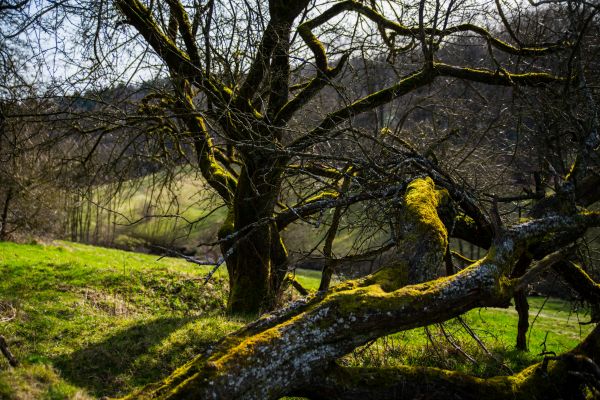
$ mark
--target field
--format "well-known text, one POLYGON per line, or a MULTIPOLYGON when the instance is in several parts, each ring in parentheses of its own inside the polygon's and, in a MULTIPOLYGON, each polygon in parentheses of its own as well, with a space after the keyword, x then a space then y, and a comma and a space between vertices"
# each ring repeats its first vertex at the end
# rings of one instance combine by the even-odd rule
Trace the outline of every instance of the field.
MULTIPOLYGON (((217 260, 217 254, 213 246, 198 246, 199 243, 209 243, 215 240, 218 230, 226 217, 227 210, 210 187, 187 166, 169 175, 163 172, 119 183, 95 187, 81 197, 81 201, 77 236, 81 242, 106 244, 110 247, 117 247, 130 250, 156 250, 156 246, 182 249, 204 259, 217 260)), ((318 244, 327 231, 327 224, 321 224, 318 228, 304 222, 296 222, 282 232, 288 251, 299 257, 305 254, 318 244)), ((334 253, 341 256, 351 253, 360 230, 353 230, 352 225, 359 219, 350 207, 348 216, 344 216, 337 236, 334 242, 334 253)), ((330 213, 325 213, 318 218, 325 219, 330 218, 330 213)), ((356 207, 358 215, 363 212, 362 207, 356 207)), ((378 236, 367 232, 368 237, 378 236)), ((374 244, 368 241, 364 244, 374 244)))
MULTIPOLYGON (((7 360, 0 358, 0 399, 83 399, 119 396, 162 377, 224 335, 242 326, 246 321, 226 318, 223 313, 226 296, 226 271, 222 267, 208 284, 204 284, 204 278, 211 267, 199 267, 181 260, 64 242, 54 242, 50 244, 26 244, 0 243, 0 334, 6 338, 10 348, 21 364, 18 368, 9 368, 7 360)), ((561 352, 574 346, 591 328, 577 323, 585 318, 585 310, 578 310, 560 299, 530 298, 533 329, 529 338, 530 352, 517 352, 513 347, 516 331, 516 314, 513 308, 473 310, 459 320, 389 336, 367 345, 344 358, 341 362, 351 365, 391 366, 403 363, 455 368, 482 376, 489 376, 516 370, 541 359, 541 351, 561 352)), ((314 290, 318 286, 319 272, 298 270, 297 277, 304 286, 314 290)))

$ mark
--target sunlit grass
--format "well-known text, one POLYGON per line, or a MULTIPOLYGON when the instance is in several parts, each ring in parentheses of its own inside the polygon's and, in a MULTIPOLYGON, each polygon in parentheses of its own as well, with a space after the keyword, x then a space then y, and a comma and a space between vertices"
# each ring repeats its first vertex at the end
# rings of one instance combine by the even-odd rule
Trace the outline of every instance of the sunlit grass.
MULTIPOLYGON (((15 311, 14 319, 0 325, 0 333, 6 337, 14 354, 23 366, 0 376, 0 398, 67 398, 84 393, 95 396, 125 394, 134 388, 165 375, 222 336, 241 326, 243 322, 225 319, 222 314, 226 299, 225 270, 219 270, 209 284, 203 285, 204 277, 211 267, 200 267, 181 260, 113 250, 59 241, 58 246, 0 244, 0 300, 11 307, 1 308, 15 311), (37 387, 31 393, 18 389, 25 386, 37 387), (62 378, 66 386, 54 384, 62 378)), ((0 365, 6 367, 2 358, 0 365)))
MULTIPOLYGON (((212 267, 193 265, 182 260, 57 241, 51 245, 0 243, 0 321, 0 334, 7 339, 11 349, 22 365, 10 370, 6 361, 0 357, 0 399, 79 399, 120 396, 148 383, 160 379, 225 335, 244 325, 247 321, 228 319, 223 312, 227 296, 226 267, 221 267, 209 283, 204 286, 204 277, 212 267)), ((557 299, 530 298, 532 320, 543 303, 544 307, 535 320, 529 342, 530 352, 515 351, 516 315, 513 308, 474 310, 462 317, 485 345, 486 351, 469 335, 457 320, 444 323, 444 330, 458 346, 452 346, 438 326, 428 327, 428 334, 421 328, 380 339, 344 358, 343 362, 354 365, 391 366, 402 364, 425 365, 456 369, 484 376, 508 373, 540 360, 542 351, 562 352, 573 347, 592 327, 578 325, 578 318, 585 319, 585 313, 576 314, 569 303, 557 299)), ((295 277, 308 289, 317 290, 320 278, 320 271, 298 270, 295 277)))
POLYGON ((388 336, 361 348, 345 358, 345 362, 351 365, 366 365, 391 367, 402 364, 431 366, 440 368, 453 369, 480 376, 491 376, 511 373, 543 359, 544 354, 559 354, 575 347, 591 330, 593 326, 578 324, 587 317, 587 310, 574 308, 565 300, 530 297, 530 329, 528 333, 528 352, 522 352, 515 349, 518 316, 514 308, 475 309, 467 313, 460 318, 424 328, 420 328, 388 336))

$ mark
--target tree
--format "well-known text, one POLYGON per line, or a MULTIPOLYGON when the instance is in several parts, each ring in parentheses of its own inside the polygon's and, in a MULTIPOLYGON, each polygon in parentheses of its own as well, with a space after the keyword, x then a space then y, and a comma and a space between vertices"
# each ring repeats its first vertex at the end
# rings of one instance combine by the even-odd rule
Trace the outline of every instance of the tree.
MULTIPOLYGON (((306 395, 311 398, 413 398, 422 395, 428 398, 480 398, 484 394, 498 399, 527 398, 580 398, 582 385, 598 386, 598 328, 577 348, 570 352, 526 369, 514 376, 483 380, 433 368, 401 368, 391 369, 347 368, 335 364, 335 359, 381 335, 446 320, 475 307, 500 307, 507 304, 513 294, 538 272, 563 259, 561 250, 542 258, 520 279, 507 279, 508 275, 529 244, 543 242, 542 237, 558 233, 550 242, 565 241, 583 227, 598 224, 598 213, 579 213, 569 216, 553 215, 496 232, 491 237, 493 242, 486 256, 450 277, 404 286, 403 265, 431 273, 443 262, 448 233, 436 211, 449 196, 448 191, 436 189, 431 178, 413 180, 407 187, 402 217, 406 223, 404 256, 397 265, 388 266, 365 278, 346 282, 326 292, 320 293, 277 313, 265 316, 228 337, 175 372, 162 382, 148 387, 129 398, 276 398, 288 394, 306 395)), ((573 263, 560 272, 587 286, 580 293, 588 298, 598 295, 598 286, 573 263)))
MULTIPOLYGON (((509 72, 507 68, 519 58, 532 59, 566 53, 572 48, 575 33, 542 32, 544 45, 527 44, 518 39, 514 45, 495 37, 492 30, 460 19, 476 18, 476 11, 468 17, 460 14, 469 8, 466 3, 431 6, 423 1, 417 8, 394 2, 379 5, 346 0, 329 6, 312 4, 308 1, 289 2, 269 1, 267 11, 260 1, 253 8, 242 2, 232 2, 229 9, 219 2, 210 2, 203 6, 170 1, 166 6, 123 0, 114 3, 136 33, 145 41, 166 66, 175 94, 163 102, 182 124, 178 134, 191 139, 195 150, 196 164, 207 181, 222 198, 230 212, 219 232, 220 246, 227 260, 230 283, 229 311, 233 313, 255 313, 272 308, 276 304, 288 271, 286 248, 280 233, 291 223, 327 208, 342 198, 338 186, 345 175, 369 184, 354 187, 374 187, 373 170, 348 152, 324 168, 328 158, 323 152, 323 145, 352 138, 356 155, 360 145, 391 147, 391 153, 415 164, 406 149, 398 150, 391 140, 384 140, 356 131, 362 115, 389 105, 397 107, 408 93, 421 93, 441 79, 453 78, 497 86, 536 86, 566 81, 554 71, 535 70, 536 63, 515 65, 517 71, 509 72), (343 80, 347 61, 357 48, 372 58, 383 49, 390 60, 404 53, 406 62, 389 63, 397 76, 390 84, 361 89, 358 93, 338 93, 343 101, 326 104, 315 124, 299 123, 307 108, 319 93, 343 80), (469 67, 447 64, 438 57, 464 35, 475 35, 488 46, 486 58, 469 67), (294 173, 317 177, 321 191, 296 195, 297 204, 289 205, 285 195, 284 185, 294 173), (352 27, 367 26, 364 34, 346 35, 343 30, 352 27), (328 51, 318 37, 320 31, 331 43, 328 51), (333 53, 338 60, 330 61, 328 55, 333 53)), ((411 174, 396 174, 376 189, 384 191, 406 179, 411 174)), ((474 205, 461 200, 462 206, 477 214, 475 220, 482 224, 484 212, 474 205)), ((497 22, 511 28, 502 12, 497 22)), ((416 170, 427 171, 432 168, 417 164, 416 170)), ((358 199, 367 200, 373 197, 365 193, 358 199)))
POLYGON ((40 93, 36 77, 38 72, 31 62, 34 51, 24 34, 32 25, 39 29, 44 28, 43 16, 56 8, 58 5, 47 5, 33 14, 30 9, 32 3, 27 0, 0 0, 0 240, 6 240, 9 235, 18 229, 28 234, 41 232, 48 233, 56 233, 59 215, 55 213, 59 195, 56 187, 49 184, 52 176, 48 173, 55 168, 53 153, 49 145, 52 139, 48 134, 48 129, 35 117, 39 110, 52 108, 40 93))
MULTIPOLYGON (((583 50, 590 27, 597 24, 597 7, 588 3, 540 4, 532 12, 509 16, 499 1, 489 27, 476 23, 489 15, 474 4, 420 2, 416 5, 350 1, 321 4, 272 0, 267 5, 230 2, 228 9, 218 2, 186 4, 173 0, 165 6, 133 0, 115 0, 121 14, 166 66, 175 94, 168 100, 170 117, 182 122, 181 134, 192 139, 199 170, 230 210, 218 236, 230 277, 229 312, 252 313, 275 307, 288 271, 286 250, 280 234, 291 223, 333 210, 332 216, 316 218, 328 226, 324 235, 325 277, 338 262, 332 249, 343 216, 359 203, 367 203, 369 210, 362 209, 389 239, 367 249, 368 255, 391 251, 390 261, 373 274, 330 288, 326 279, 318 293, 262 318, 228 337, 160 382, 133 394, 132 398, 272 398, 293 393, 316 398, 390 398, 418 396, 480 398, 482 393, 497 398, 582 398, 585 389, 598 390, 598 328, 574 351, 552 358, 510 377, 481 380, 435 369, 400 368, 389 370, 342 368, 335 359, 381 335, 447 320, 478 306, 503 307, 514 297, 523 301, 524 290, 539 272, 552 267, 590 303, 598 304, 598 284, 576 264, 571 245, 600 223, 599 213, 585 210, 599 198, 595 151, 599 143, 597 109, 583 50), (499 127, 532 128, 532 121, 491 115, 495 107, 468 106, 473 131, 485 135, 486 161, 502 164, 502 173, 489 176, 456 173, 438 154, 464 145, 470 136, 455 139, 457 129, 441 111, 408 98, 408 94, 431 100, 428 92, 445 82, 460 85, 457 81, 469 82, 475 92, 484 85, 509 88, 498 98, 513 101, 529 87, 585 98, 587 112, 561 161, 570 166, 563 175, 551 166, 535 173, 536 188, 519 194, 494 182, 508 170, 517 173, 520 164, 510 161, 501 144, 515 141, 499 127), (370 74, 386 58, 394 80, 376 79, 347 91, 337 85, 349 82, 357 50, 370 74), (486 250, 485 256, 457 272, 451 258, 450 237, 465 240, 486 250), (480 46, 479 57, 452 57, 469 40, 480 46), (523 209, 528 221, 500 215, 514 201, 523 209), (545 13, 556 12, 555 25, 544 28, 534 21, 545 13), (527 32, 519 22, 521 18, 531 20, 534 28, 527 32), (553 175, 553 190, 544 187, 545 175, 553 175), (403 133, 412 129, 435 137, 412 136, 403 133)), ((478 166, 472 157, 482 146, 473 147, 458 165, 478 166)))
POLYGON ((598 304, 598 284, 578 265, 571 248, 591 227, 600 225, 600 214, 587 210, 600 196, 595 152, 600 142, 595 95, 586 66, 590 27, 597 25, 597 6, 584 2, 541 4, 534 11, 507 16, 500 1, 492 13, 470 2, 418 3, 345 1, 317 4, 307 0, 256 2, 142 2, 138 0, 118 0, 82 10, 97 13, 89 36, 97 62, 108 58, 100 37, 110 49, 147 44, 166 71, 174 90, 146 94, 138 107, 141 117, 126 119, 160 138, 162 147, 174 149, 194 164, 228 207, 228 217, 220 230, 218 243, 227 262, 230 282, 229 312, 250 315, 275 307, 288 275, 288 258, 281 231, 303 218, 323 226, 323 255, 327 259, 321 291, 282 310, 266 315, 225 339, 162 381, 130 396, 134 398, 272 398, 289 394, 334 398, 419 396, 480 398, 482 393, 497 398, 582 398, 585 388, 598 389, 599 328, 573 351, 531 367, 513 376, 482 380, 436 369, 399 368, 391 370, 351 369, 335 364, 336 359, 368 341, 386 334, 444 321, 479 306, 504 307, 540 272, 552 267, 590 303, 598 304), (548 166, 522 193, 513 189, 521 165, 514 160, 516 142, 511 131, 535 126, 515 113, 502 113, 507 103, 519 102, 521 93, 539 93, 542 89, 569 100, 576 95, 586 97, 588 113, 582 116, 568 115, 581 123, 561 161, 570 166, 565 175, 548 166), (342 258, 336 258, 334 241, 343 224, 361 224, 372 237, 347 258, 353 259, 386 253, 389 261, 374 273, 330 288, 327 279, 342 258), (485 256, 458 271, 452 262, 451 239, 465 240, 485 250, 485 256), (515 201, 525 211, 526 223, 505 212, 515 201), (534 23, 547 10, 555 12, 557 25, 534 23), (520 18, 532 20, 532 31, 522 29, 520 18), (461 104, 468 127, 454 111, 461 104), (126 23, 134 36, 120 37, 126 23), (371 74, 368 85, 352 82, 371 74), (368 217, 367 221, 349 218, 353 213, 368 217), (552 174, 553 190, 543 185, 552 174), (451 89, 470 91, 470 99, 451 89), (506 187, 497 183, 499 178, 508 176, 506 187), (118 23, 102 25, 104 17, 118 23))

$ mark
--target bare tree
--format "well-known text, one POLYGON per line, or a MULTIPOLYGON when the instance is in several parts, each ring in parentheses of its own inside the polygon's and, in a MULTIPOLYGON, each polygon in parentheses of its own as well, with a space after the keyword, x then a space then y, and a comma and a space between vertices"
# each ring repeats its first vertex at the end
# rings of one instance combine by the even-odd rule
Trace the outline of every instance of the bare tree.
MULTIPOLYGON (((334 362, 353 349, 383 335, 448 320, 476 307, 506 307, 513 297, 522 300, 525 287, 542 271, 552 267, 588 302, 598 304, 598 286, 578 265, 571 249, 589 228, 600 225, 600 214, 587 209, 600 197, 596 153, 599 143, 596 97, 586 69, 589 33, 597 23, 598 6, 585 2, 556 2, 533 5, 527 11, 509 10, 499 1, 491 8, 472 1, 368 2, 255 1, 200 2, 117 0, 79 9, 86 17, 80 30, 87 34, 93 75, 117 57, 116 48, 130 50, 122 59, 136 70, 129 74, 110 67, 115 76, 142 79, 146 70, 168 78, 173 89, 146 93, 131 116, 132 106, 112 110, 114 118, 103 121, 102 132, 118 132, 135 127, 144 129, 123 148, 147 144, 194 166, 227 206, 228 214, 217 239, 227 266, 230 282, 228 309, 232 314, 255 314, 276 307, 290 269, 282 232, 298 220, 314 224, 323 242, 317 244, 327 261, 320 292, 258 320, 226 338, 163 380, 134 394, 130 398, 274 398, 295 393, 315 398, 398 397, 473 398, 581 398, 586 390, 598 390, 598 328, 575 350, 531 367, 511 377, 482 380, 451 372, 407 367, 390 370, 344 368, 334 362), (523 128, 535 130, 534 122, 520 118, 515 106, 525 93, 535 96, 542 92, 587 98, 584 119, 564 154, 556 157, 569 168, 534 170, 527 181, 522 170, 531 156, 518 143, 523 128), (346 259, 368 258, 385 253, 388 261, 374 273, 330 288, 331 271, 346 259), (459 270, 452 264, 450 238, 463 240, 484 249, 485 255, 459 270), (335 238, 346 225, 364 229, 349 255, 336 255, 335 238), (522 222, 510 208, 515 202, 529 220, 522 222), (555 13, 555 25, 538 22, 549 12, 555 13), (526 189, 513 190, 517 181, 526 189)), ((98 132, 86 150, 92 155, 103 137, 96 125, 79 124, 79 133, 98 132)))
MULTIPOLYGON (((178 137, 189 137, 195 150, 195 163, 205 178, 229 208, 229 216, 220 231, 220 244, 227 261, 231 289, 228 309, 234 313, 254 313, 275 305, 288 269, 286 251, 280 232, 293 222, 319 212, 339 196, 339 185, 349 164, 357 172, 354 181, 370 183, 350 185, 356 191, 370 187, 375 191, 399 184, 411 174, 388 176, 378 189, 372 177, 378 173, 365 162, 364 146, 385 148, 406 165, 412 164, 412 175, 429 168, 415 167, 408 149, 400 149, 402 141, 384 140, 363 128, 362 117, 374 110, 393 112, 392 107, 402 107, 402 98, 424 93, 436 83, 452 78, 503 87, 559 84, 565 80, 543 65, 536 69, 536 63, 515 64, 518 59, 535 59, 567 53, 576 35, 547 31, 537 40, 544 45, 520 42, 512 44, 494 36, 493 31, 473 22, 491 16, 474 4, 456 3, 411 6, 392 2, 379 5, 347 1, 328 6, 307 2, 256 4, 253 8, 242 2, 225 5, 217 2, 201 5, 170 2, 165 6, 134 1, 116 1, 116 5, 136 34, 144 40, 167 68, 174 90, 174 97, 161 100, 170 107, 169 116, 182 123, 175 128, 160 122, 162 127, 173 130, 178 137), (384 54, 395 76, 387 82, 377 80, 355 92, 337 88, 348 75, 347 60, 357 52, 369 60, 384 54), (476 61, 472 67, 450 64, 440 57, 464 35, 474 35, 484 49, 485 59, 476 61), (282 185, 292 176, 303 175, 315 178, 318 190, 298 192, 294 203, 282 197, 282 185), (340 97, 315 110, 315 100, 321 91, 340 97), (338 146, 328 163, 327 146, 338 146), (328 51, 322 40, 330 43, 328 51)), ((390 130, 394 137, 401 136, 397 121, 390 130)), ((503 18, 496 17, 498 28, 503 18)))
POLYGON ((60 214, 55 214, 56 204, 60 196, 56 187, 50 184, 52 171, 55 167, 50 156, 51 136, 48 129, 35 116, 40 110, 48 108, 48 101, 39 97, 42 91, 38 86, 37 75, 39 71, 31 61, 35 56, 35 50, 27 40, 25 33, 32 27, 40 30, 44 28, 43 16, 51 10, 56 9, 56 5, 47 5, 32 13, 32 1, 0 1, 0 240, 4 240, 17 229, 29 233, 58 233, 52 228, 59 224, 60 214))

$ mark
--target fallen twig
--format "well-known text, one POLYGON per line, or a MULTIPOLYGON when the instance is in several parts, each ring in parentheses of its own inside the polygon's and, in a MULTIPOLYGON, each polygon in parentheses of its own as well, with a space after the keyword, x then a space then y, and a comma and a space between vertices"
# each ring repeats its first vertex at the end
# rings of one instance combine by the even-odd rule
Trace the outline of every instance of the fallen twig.
POLYGON ((2 353, 7 359, 9 363, 12 367, 17 367, 19 363, 18 362, 18 361, 10 351, 8 347, 8 345, 5 339, 1 334, 0 337, 0 350, 2 353))

